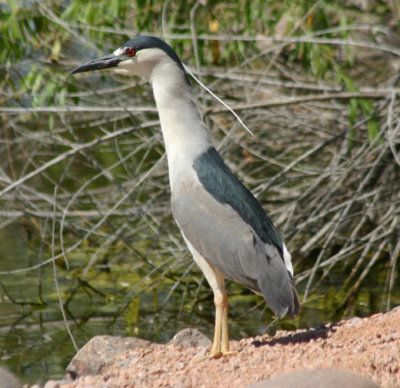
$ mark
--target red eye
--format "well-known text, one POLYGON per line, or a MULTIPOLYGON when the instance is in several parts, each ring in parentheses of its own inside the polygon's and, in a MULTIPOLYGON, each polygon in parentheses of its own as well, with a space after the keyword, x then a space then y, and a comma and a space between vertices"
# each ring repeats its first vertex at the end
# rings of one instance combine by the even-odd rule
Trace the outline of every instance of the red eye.
POLYGON ((125 52, 126 55, 130 57, 134 57, 136 53, 136 50, 133 48, 127 48, 125 52))

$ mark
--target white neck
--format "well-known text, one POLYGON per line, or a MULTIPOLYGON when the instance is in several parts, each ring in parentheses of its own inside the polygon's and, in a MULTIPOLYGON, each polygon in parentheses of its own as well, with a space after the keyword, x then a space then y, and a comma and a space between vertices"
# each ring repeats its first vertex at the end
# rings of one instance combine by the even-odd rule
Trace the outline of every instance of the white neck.
POLYGON ((195 158, 210 147, 211 143, 208 131, 202 121, 196 105, 193 100, 193 95, 190 87, 185 80, 182 72, 175 63, 169 62, 163 62, 154 67, 150 78, 156 103, 158 109, 163 137, 167 153, 171 188, 179 178, 192 172, 192 163, 195 158))

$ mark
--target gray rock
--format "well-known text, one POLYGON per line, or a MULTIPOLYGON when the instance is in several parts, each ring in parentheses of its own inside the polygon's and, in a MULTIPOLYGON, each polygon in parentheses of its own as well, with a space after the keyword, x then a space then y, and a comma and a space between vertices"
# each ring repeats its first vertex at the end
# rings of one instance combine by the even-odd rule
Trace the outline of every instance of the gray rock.
POLYGON ((269 379, 258 382, 248 387, 249 388, 290 388, 294 387, 299 388, 379 388, 378 386, 367 378, 352 372, 343 370, 327 369, 315 369, 313 370, 297 371, 287 373, 273 377, 269 379))
POLYGON ((211 340, 197 329, 193 328, 185 328, 177 333, 168 343, 172 344, 176 346, 181 346, 185 348, 194 347, 194 348, 201 347, 207 347, 211 345, 211 340))
POLYGON ((9 372, 9 371, 2 367, 0 367, 0 388, 22 388, 22 386, 20 382, 14 377, 14 375, 9 372))
POLYGON ((148 341, 133 337, 121 337, 105 335, 93 337, 82 349, 81 348, 68 365, 66 369, 70 376, 74 379, 78 376, 93 375, 97 374, 102 367, 109 365, 116 361, 121 356, 123 352, 129 349, 147 347, 152 344, 148 341))

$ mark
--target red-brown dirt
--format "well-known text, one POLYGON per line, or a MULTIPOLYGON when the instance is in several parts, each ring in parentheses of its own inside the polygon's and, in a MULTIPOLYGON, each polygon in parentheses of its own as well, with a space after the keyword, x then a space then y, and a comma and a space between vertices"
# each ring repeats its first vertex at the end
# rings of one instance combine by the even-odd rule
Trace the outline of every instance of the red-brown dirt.
POLYGON ((94 375, 82 375, 89 372, 87 361, 77 360, 69 367, 78 375, 75 380, 58 382, 62 388, 105 387, 212 387, 247 387, 256 382, 285 372, 314 369, 336 369, 352 371, 368 378, 381 387, 400 387, 400 306, 388 313, 374 315, 368 318, 355 318, 326 325, 322 328, 307 330, 298 330, 294 332, 280 331, 273 337, 266 336, 254 338, 245 338, 239 341, 230 341, 230 347, 238 354, 213 360, 206 357, 209 347, 201 346, 193 347, 191 343, 175 341, 162 345, 140 340, 134 347, 118 347, 119 351, 110 362, 100 363, 94 375))

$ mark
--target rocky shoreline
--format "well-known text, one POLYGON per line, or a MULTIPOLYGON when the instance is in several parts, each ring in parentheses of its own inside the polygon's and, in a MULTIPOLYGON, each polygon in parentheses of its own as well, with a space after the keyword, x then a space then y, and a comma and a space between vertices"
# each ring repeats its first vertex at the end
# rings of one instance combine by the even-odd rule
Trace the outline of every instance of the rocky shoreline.
POLYGON ((301 329, 294 332, 278 331, 273 338, 267 335, 230 342, 231 348, 238 354, 217 359, 209 359, 207 355, 210 345, 210 340, 195 329, 186 329, 178 333, 168 344, 156 344, 141 339, 129 337, 97 336, 93 338, 80 350, 67 367, 67 373, 64 379, 47 381, 44 388, 125 387, 230 387, 228 388, 291 386, 294 378, 300 388, 302 378, 308 387, 334 387, 328 381, 339 381, 342 377, 349 387, 400 387, 400 306, 387 313, 380 313, 367 318, 354 318, 314 329, 301 329), (288 383, 284 385, 285 378, 288 383))

